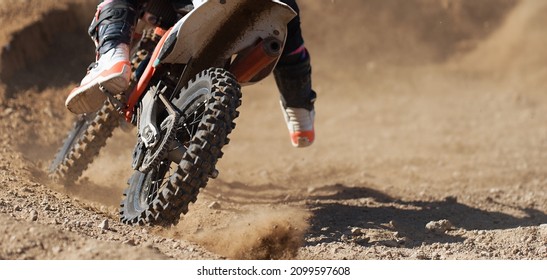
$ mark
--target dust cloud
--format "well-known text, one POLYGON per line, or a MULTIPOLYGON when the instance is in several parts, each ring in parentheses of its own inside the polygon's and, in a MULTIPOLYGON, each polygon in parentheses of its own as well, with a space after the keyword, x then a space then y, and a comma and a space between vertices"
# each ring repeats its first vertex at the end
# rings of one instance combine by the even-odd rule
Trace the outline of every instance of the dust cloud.
POLYGON ((230 217, 225 226, 212 226, 205 224, 199 226, 195 232, 188 232, 186 228, 186 221, 173 228, 157 230, 161 235, 176 238, 184 238, 200 245, 215 253, 231 259, 257 259, 261 260, 278 259, 292 259, 296 257, 298 250, 304 243, 305 234, 309 227, 310 213, 304 209, 292 207, 265 207, 249 211, 241 212, 230 217))

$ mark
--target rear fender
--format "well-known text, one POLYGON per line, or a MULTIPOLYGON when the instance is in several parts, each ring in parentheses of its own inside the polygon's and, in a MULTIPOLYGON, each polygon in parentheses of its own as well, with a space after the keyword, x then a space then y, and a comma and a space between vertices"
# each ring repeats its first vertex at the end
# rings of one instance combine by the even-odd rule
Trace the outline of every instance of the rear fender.
POLYGON ((255 0, 223 1, 199 0, 194 2, 195 9, 189 13, 172 28, 155 64, 166 63, 188 64, 190 61, 205 68, 194 70, 198 72, 210 67, 219 67, 224 66, 224 62, 236 54, 263 39, 272 37, 277 39, 284 44, 286 39, 287 27, 288 22, 296 16, 295 12, 287 5, 276 0, 255 0))
MULTIPOLYGON (((126 121, 132 121, 135 106, 141 97, 156 69, 161 64, 185 64, 186 66, 182 76, 179 80, 179 85, 184 86, 189 80, 202 71, 211 67, 219 67, 224 68, 234 55, 253 46, 257 43, 267 38, 275 38, 282 43, 281 49, 283 50, 287 34, 287 23, 296 16, 296 12, 287 5, 277 0, 195 0, 193 10, 187 14, 172 28, 163 36, 155 51, 152 59, 134 91, 130 94, 125 112, 126 121)), ((277 60, 266 70, 271 71, 277 60)))

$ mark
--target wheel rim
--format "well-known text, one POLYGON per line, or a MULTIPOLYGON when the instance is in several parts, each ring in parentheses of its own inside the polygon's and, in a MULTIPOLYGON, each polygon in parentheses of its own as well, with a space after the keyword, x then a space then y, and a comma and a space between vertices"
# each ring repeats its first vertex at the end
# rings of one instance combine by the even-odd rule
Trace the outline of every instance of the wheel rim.
POLYGON ((183 117, 179 126, 176 136, 176 140, 180 143, 187 148, 190 141, 194 136, 198 130, 199 125, 204 116, 205 112, 208 102, 204 96, 200 96, 193 101, 190 106, 183 111, 183 117))
POLYGON ((122 202, 121 221, 128 224, 174 225, 179 221, 180 215, 188 213, 188 206, 196 201, 200 191, 207 183, 213 172, 218 159, 222 157, 222 147, 229 142, 228 135, 235 126, 234 120, 238 115, 237 107, 241 104, 240 100, 241 96, 240 88, 234 77, 227 71, 217 68, 211 68, 200 73, 184 88, 171 99, 172 105, 177 108, 179 113, 174 126, 170 126, 171 129, 167 140, 168 146, 164 146, 161 156, 154 160, 153 168, 143 168, 141 172, 137 171, 130 179, 130 187, 125 191, 126 197, 122 202), (138 209, 139 203, 147 209, 138 209), (165 168, 158 172, 160 164, 165 168))
MULTIPOLYGON (((136 172, 133 176, 140 175, 141 179, 131 180, 129 184, 137 184, 129 188, 134 188, 134 192, 128 194, 129 207, 126 207, 126 212, 132 220, 138 219, 141 214, 151 207, 162 191, 167 185, 171 176, 173 173, 177 164, 165 158, 156 166, 146 173, 136 172)), ((208 96, 205 94, 201 94, 188 103, 188 105, 183 111, 183 116, 180 120, 175 137, 175 141, 187 148, 190 141, 196 134, 200 123, 204 116, 208 103, 208 96)))
POLYGON ((142 189, 139 193, 139 205, 141 209, 146 209, 153 201, 157 196, 159 191, 163 188, 167 181, 168 180, 164 180, 172 174, 168 171, 172 169, 167 165, 170 165, 169 161, 164 160, 160 162, 159 167, 153 169, 147 173, 144 182, 142 189))

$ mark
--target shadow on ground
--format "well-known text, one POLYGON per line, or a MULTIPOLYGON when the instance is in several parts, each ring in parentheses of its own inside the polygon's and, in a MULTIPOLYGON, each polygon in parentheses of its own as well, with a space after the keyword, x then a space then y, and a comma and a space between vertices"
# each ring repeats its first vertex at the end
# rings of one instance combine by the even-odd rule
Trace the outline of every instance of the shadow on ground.
POLYGON ((395 199, 375 190, 365 187, 350 187, 342 185, 334 185, 323 188, 336 191, 330 195, 319 195, 309 197, 313 202, 311 206, 313 216, 311 220, 310 237, 320 237, 326 234, 323 229, 327 228, 331 241, 340 240, 342 234, 350 228, 355 227, 367 229, 386 229, 397 232, 401 235, 410 238, 411 242, 410 247, 419 246, 423 243, 429 244, 437 242, 449 243, 463 241, 462 237, 447 235, 441 235, 427 232, 425 226, 428 222, 448 219, 457 228, 468 230, 485 230, 508 229, 527 226, 533 226, 547 222, 547 214, 532 208, 517 208, 527 215, 523 218, 519 218, 503 213, 483 210, 463 204, 457 202, 456 198, 450 198, 440 201, 403 201, 395 199))
POLYGON ((239 182, 224 182, 217 180, 220 184, 216 183, 206 189, 206 193, 216 196, 216 200, 244 205, 255 204, 285 204, 306 205, 312 215, 307 239, 312 240, 307 245, 313 245, 320 242, 335 242, 343 239, 342 235, 347 234, 350 229, 354 227, 372 230, 384 230, 407 237, 412 241, 404 246, 412 247, 439 242, 446 243, 464 242, 463 237, 446 234, 436 234, 427 232, 425 227, 427 223, 444 219, 451 221, 455 228, 460 228, 466 230, 485 230, 508 229, 535 225, 547 223, 547 214, 532 208, 520 208, 511 206, 512 210, 523 212, 522 219, 505 213, 485 210, 459 203, 455 197, 451 197, 438 201, 405 201, 391 197, 370 187, 361 186, 353 187, 337 184, 295 193, 294 189, 271 185, 252 186, 239 182))

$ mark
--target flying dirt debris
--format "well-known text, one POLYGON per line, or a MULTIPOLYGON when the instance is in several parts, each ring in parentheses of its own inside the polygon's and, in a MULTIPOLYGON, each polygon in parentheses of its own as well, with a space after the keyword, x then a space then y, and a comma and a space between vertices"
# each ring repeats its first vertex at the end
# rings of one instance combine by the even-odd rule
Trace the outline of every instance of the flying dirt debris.
POLYGON ((79 81, 93 56, 93 45, 86 32, 97 1, 88 0, 29 1, 4 0, 0 2, 0 216, 0 259, 431 259, 547 259, 547 170, 545 162, 547 155, 547 54, 544 50, 547 2, 531 0, 443 0, 353 0, 335 1, 300 0, 303 28, 314 66, 313 78, 317 93, 316 143, 306 150, 295 150, 287 143, 286 129, 278 108, 278 94, 272 78, 245 89, 236 128, 217 168, 223 172, 202 191, 199 199, 175 227, 128 226, 118 222, 119 203, 128 178, 135 131, 115 130, 100 154, 78 180, 65 188, 47 179, 48 166, 75 118, 63 105, 67 94, 79 81), (426 224, 446 220, 452 227, 429 231, 426 224), (213 237, 237 242, 226 244, 211 241, 213 237), (208 207, 215 202, 221 207, 208 207))

